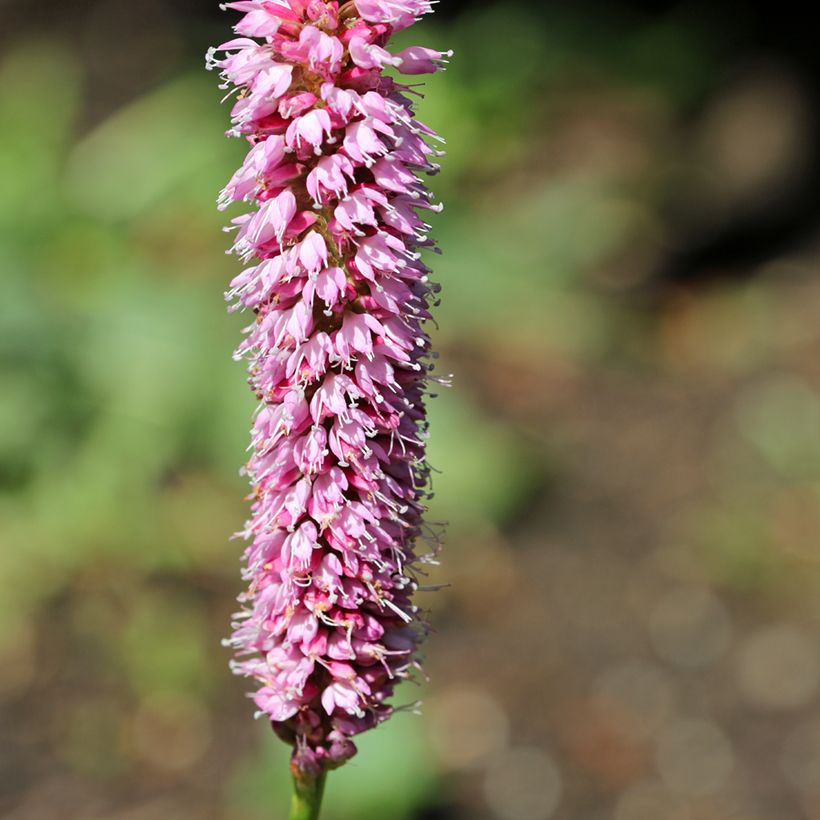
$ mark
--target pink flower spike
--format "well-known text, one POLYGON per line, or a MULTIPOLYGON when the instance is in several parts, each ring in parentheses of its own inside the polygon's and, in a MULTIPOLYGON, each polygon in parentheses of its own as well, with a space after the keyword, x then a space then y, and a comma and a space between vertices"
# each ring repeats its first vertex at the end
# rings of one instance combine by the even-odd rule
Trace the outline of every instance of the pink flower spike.
POLYGON ((252 680, 257 710, 292 747, 291 768, 299 783, 311 783, 357 753, 352 738, 390 718, 395 687, 420 669, 416 651, 429 629, 415 600, 421 564, 433 562, 440 542, 438 531, 423 521, 430 471, 425 459, 427 392, 432 370, 430 340, 424 326, 437 293, 420 253, 433 245, 422 211, 439 209, 418 174, 437 172, 437 134, 416 119, 409 88, 385 74, 386 68, 412 75, 440 70, 449 53, 414 46, 393 55, 389 37, 433 9, 431 0, 237 0, 226 5, 244 15, 235 27, 238 37, 209 52, 205 65, 218 71, 232 102, 230 135, 247 139, 248 153, 219 196, 219 209, 243 201, 246 212, 233 216, 234 250, 248 266, 232 280, 226 296, 230 310, 246 310, 253 316, 234 355, 247 360, 249 384, 259 404, 251 432, 251 454, 244 469, 252 488, 242 575, 247 584, 228 644, 234 649, 233 672, 252 680))

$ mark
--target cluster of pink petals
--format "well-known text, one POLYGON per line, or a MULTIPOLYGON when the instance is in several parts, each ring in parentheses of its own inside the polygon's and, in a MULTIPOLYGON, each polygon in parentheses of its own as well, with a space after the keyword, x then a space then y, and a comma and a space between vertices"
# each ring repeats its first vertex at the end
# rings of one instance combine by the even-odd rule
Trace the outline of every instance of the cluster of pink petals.
POLYGON ((350 738, 388 718, 393 687, 416 668, 415 650, 426 629, 411 595, 417 588, 418 563, 433 558, 413 552, 418 540, 436 541, 421 528, 429 472, 424 459, 426 383, 430 380, 429 339, 423 328, 434 289, 418 249, 433 246, 419 211, 438 209, 416 173, 436 173, 434 133, 415 119, 407 88, 384 74, 385 67, 412 75, 438 70, 447 54, 415 46, 393 54, 386 47, 391 34, 431 11, 432 0, 355 0, 342 4, 320 0, 242 0, 225 5, 245 14, 235 27, 238 37, 209 52, 209 68, 218 67, 228 89, 238 90, 229 134, 246 138, 252 148, 219 197, 223 208, 236 201, 253 203, 253 210, 235 219, 234 253, 253 265, 236 277, 227 296, 236 308, 252 309, 256 317, 236 355, 249 359, 250 384, 260 402, 252 430, 252 455, 246 468, 254 489, 244 576, 249 583, 229 642, 235 649, 234 672, 257 680, 256 703, 281 737, 294 745, 294 765, 306 773, 337 766, 356 752, 350 738))

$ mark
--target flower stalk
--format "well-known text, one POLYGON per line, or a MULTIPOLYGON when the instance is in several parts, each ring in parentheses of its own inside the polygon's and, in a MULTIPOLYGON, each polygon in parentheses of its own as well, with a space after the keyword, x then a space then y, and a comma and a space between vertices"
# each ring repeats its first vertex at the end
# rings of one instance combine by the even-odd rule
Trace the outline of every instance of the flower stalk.
POLYGON ((320 812, 327 772, 323 771, 316 777, 305 777, 295 774, 293 778, 293 789, 289 820, 318 820, 320 812))

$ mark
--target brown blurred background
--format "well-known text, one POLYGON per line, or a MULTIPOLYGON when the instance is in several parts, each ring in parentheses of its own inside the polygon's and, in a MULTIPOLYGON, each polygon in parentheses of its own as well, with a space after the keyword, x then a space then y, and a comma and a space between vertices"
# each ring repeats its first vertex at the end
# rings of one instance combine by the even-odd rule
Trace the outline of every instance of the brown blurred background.
MULTIPOLYGON (((700 3, 444 3, 405 39, 457 50, 450 70, 432 79, 420 114, 449 139, 449 154, 433 188, 448 203, 436 226, 445 255, 435 264, 445 295, 436 336, 443 371, 456 381, 432 406, 431 461, 439 470, 432 518, 451 522, 439 580, 453 586, 426 599, 437 630, 426 650, 430 684, 399 699, 424 698, 424 716, 401 715, 361 740, 361 755, 329 780, 325 818, 333 820, 801 820, 820 818, 820 426, 820 59, 812 28, 788 9, 700 3)), ((228 113, 202 63, 206 46, 227 39, 231 17, 206 0, 45 0, 29 5, 0 0, 0 697, 0 816, 13 820, 256 820, 284 816, 288 789, 286 751, 252 712, 220 646, 239 589, 239 543, 227 539, 243 523, 245 486, 239 476, 252 406, 241 367, 230 360, 243 319, 225 315, 221 291, 236 271, 213 200, 243 153, 241 144, 223 139, 228 113)))

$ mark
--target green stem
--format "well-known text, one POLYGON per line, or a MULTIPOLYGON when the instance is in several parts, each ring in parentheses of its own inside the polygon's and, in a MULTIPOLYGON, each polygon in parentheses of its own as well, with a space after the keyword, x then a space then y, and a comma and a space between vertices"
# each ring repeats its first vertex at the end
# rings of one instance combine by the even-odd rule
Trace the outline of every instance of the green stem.
POLYGON ((290 820, 318 820, 327 772, 323 772, 316 778, 294 777, 294 788, 291 803, 290 820))

